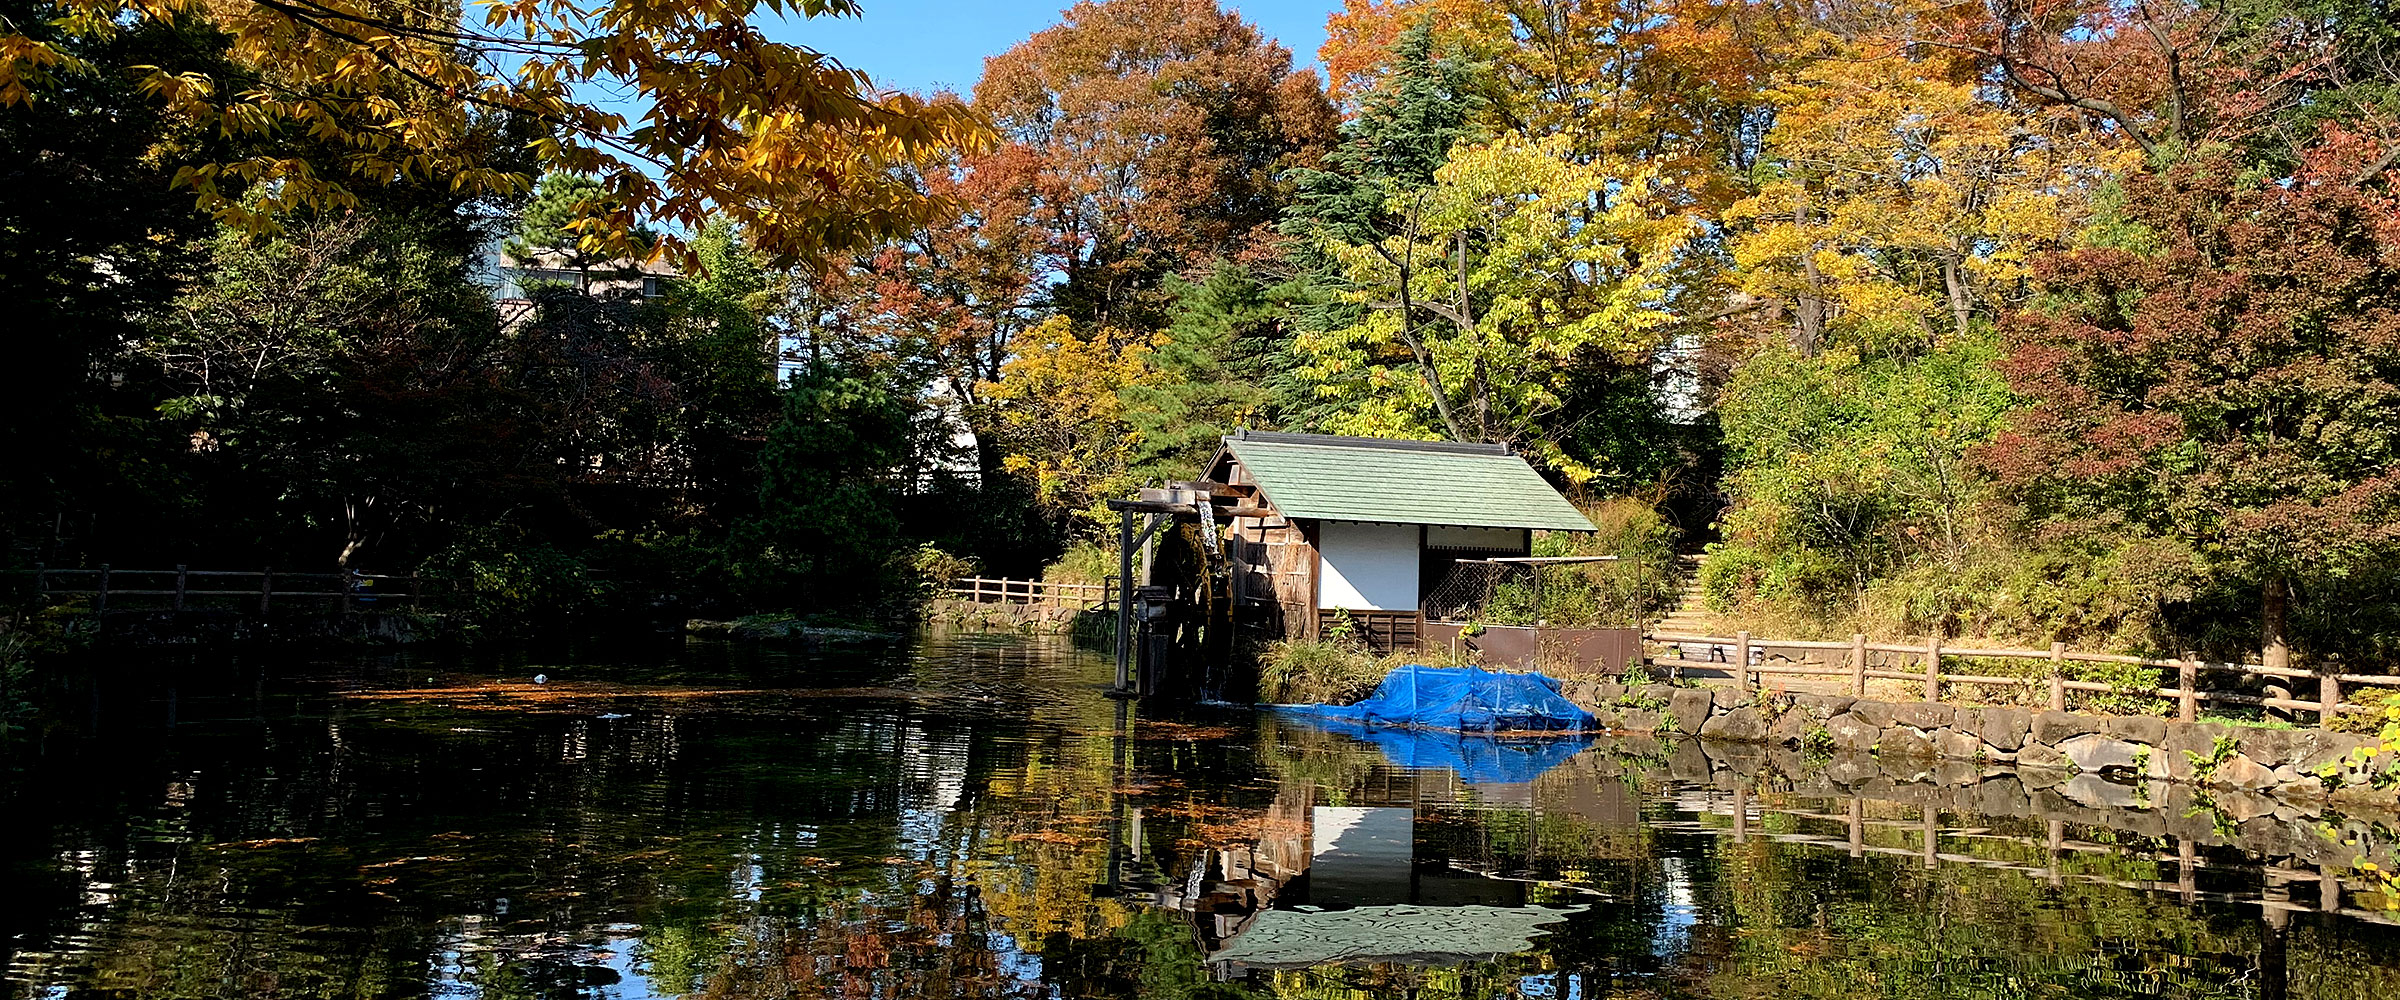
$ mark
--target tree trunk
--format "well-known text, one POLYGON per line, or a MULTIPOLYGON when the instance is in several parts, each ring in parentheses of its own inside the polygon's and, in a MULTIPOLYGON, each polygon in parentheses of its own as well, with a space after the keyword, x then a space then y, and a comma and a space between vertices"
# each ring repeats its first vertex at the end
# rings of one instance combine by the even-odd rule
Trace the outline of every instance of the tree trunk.
POLYGON ((1955 258, 1943 261, 1943 272, 1949 304, 1953 315, 1955 336, 1963 340, 1968 335, 1972 304, 1970 293, 1960 262, 1955 258))
POLYGON ((2269 671, 2290 669, 2291 653, 2287 631, 2289 592, 2289 582, 2279 574, 2268 578, 2263 589, 2262 602, 2262 635, 2261 662, 2269 671))
MULTIPOLYGON (((1828 307, 1822 293, 1823 278, 1814 261, 1816 245, 1812 242, 1803 252, 1802 268, 1809 290, 1795 305, 1796 324, 1793 341, 1793 348, 1804 357, 1814 358, 1822 351, 1828 307)), ((1794 219, 1796 225, 1806 227, 1810 222, 1805 190, 1795 196, 1794 219)))

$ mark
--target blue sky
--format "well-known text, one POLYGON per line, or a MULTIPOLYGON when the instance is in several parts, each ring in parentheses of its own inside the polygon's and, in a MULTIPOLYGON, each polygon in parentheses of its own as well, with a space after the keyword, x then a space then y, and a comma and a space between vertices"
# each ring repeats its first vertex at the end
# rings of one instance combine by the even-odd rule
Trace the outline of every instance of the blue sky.
MULTIPOLYGON (((866 71, 882 86, 914 91, 946 88, 966 93, 980 76, 984 58, 999 53, 1055 22, 1070 0, 861 0, 866 13, 859 19, 816 18, 763 25, 774 40, 802 44, 830 54, 852 68, 866 71)), ((1292 50, 1296 66, 1314 66, 1328 14, 1340 8, 1340 0, 1234 0, 1224 3, 1292 50)))

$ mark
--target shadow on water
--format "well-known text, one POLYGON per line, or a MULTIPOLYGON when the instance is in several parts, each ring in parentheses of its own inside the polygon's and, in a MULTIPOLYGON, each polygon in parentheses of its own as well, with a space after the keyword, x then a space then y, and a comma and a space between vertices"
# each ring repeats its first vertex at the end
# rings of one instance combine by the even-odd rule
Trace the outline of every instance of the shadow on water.
POLYGON ((2385 997, 2400 995, 2400 930, 2377 915, 2384 903, 2330 860, 2345 839, 2388 844, 2378 818, 2236 808, 2168 790, 2096 789, 2055 776, 1715 752, 1686 741, 1604 740, 1535 768, 1481 769, 1470 747, 1423 754, 1246 712, 1199 714, 1105 698, 1106 658, 1046 640, 949 634, 893 648, 789 653, 702 643, 447 662, 395 657, 353 663, 93 663, 59 725, 22 750, 7 791, 5 991, 18 996, 215 997, 1089 996, 1114 997, 2080 996, 2385 997))

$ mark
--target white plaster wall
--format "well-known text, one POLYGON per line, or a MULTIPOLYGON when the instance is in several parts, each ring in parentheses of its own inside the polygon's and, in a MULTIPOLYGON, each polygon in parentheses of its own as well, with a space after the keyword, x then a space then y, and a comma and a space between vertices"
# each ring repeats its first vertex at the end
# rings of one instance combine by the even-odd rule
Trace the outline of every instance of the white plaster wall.
POLYGON ((1318 600, 1320 608, 1364 610, 1417 610, 1419 570, 1419 527, 1412 525, 1391 525, 1325 521, 1319 525, 1318 551, 1321 559, 1318 600))

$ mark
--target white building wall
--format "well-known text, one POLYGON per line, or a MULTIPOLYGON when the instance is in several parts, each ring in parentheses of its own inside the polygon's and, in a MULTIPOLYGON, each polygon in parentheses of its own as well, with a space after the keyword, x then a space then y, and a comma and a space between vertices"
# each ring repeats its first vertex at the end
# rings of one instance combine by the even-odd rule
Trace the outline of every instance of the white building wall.
POLYGON ((1319 527, 1318 549, 1320 560, 1318 603, 1321 608, 1363 610, 1416 610, 1418 606, 1420 553, 1419 548, 1420 528, 1413 525, 1368 524, 1345 522, 1322 522, 1319 527))

